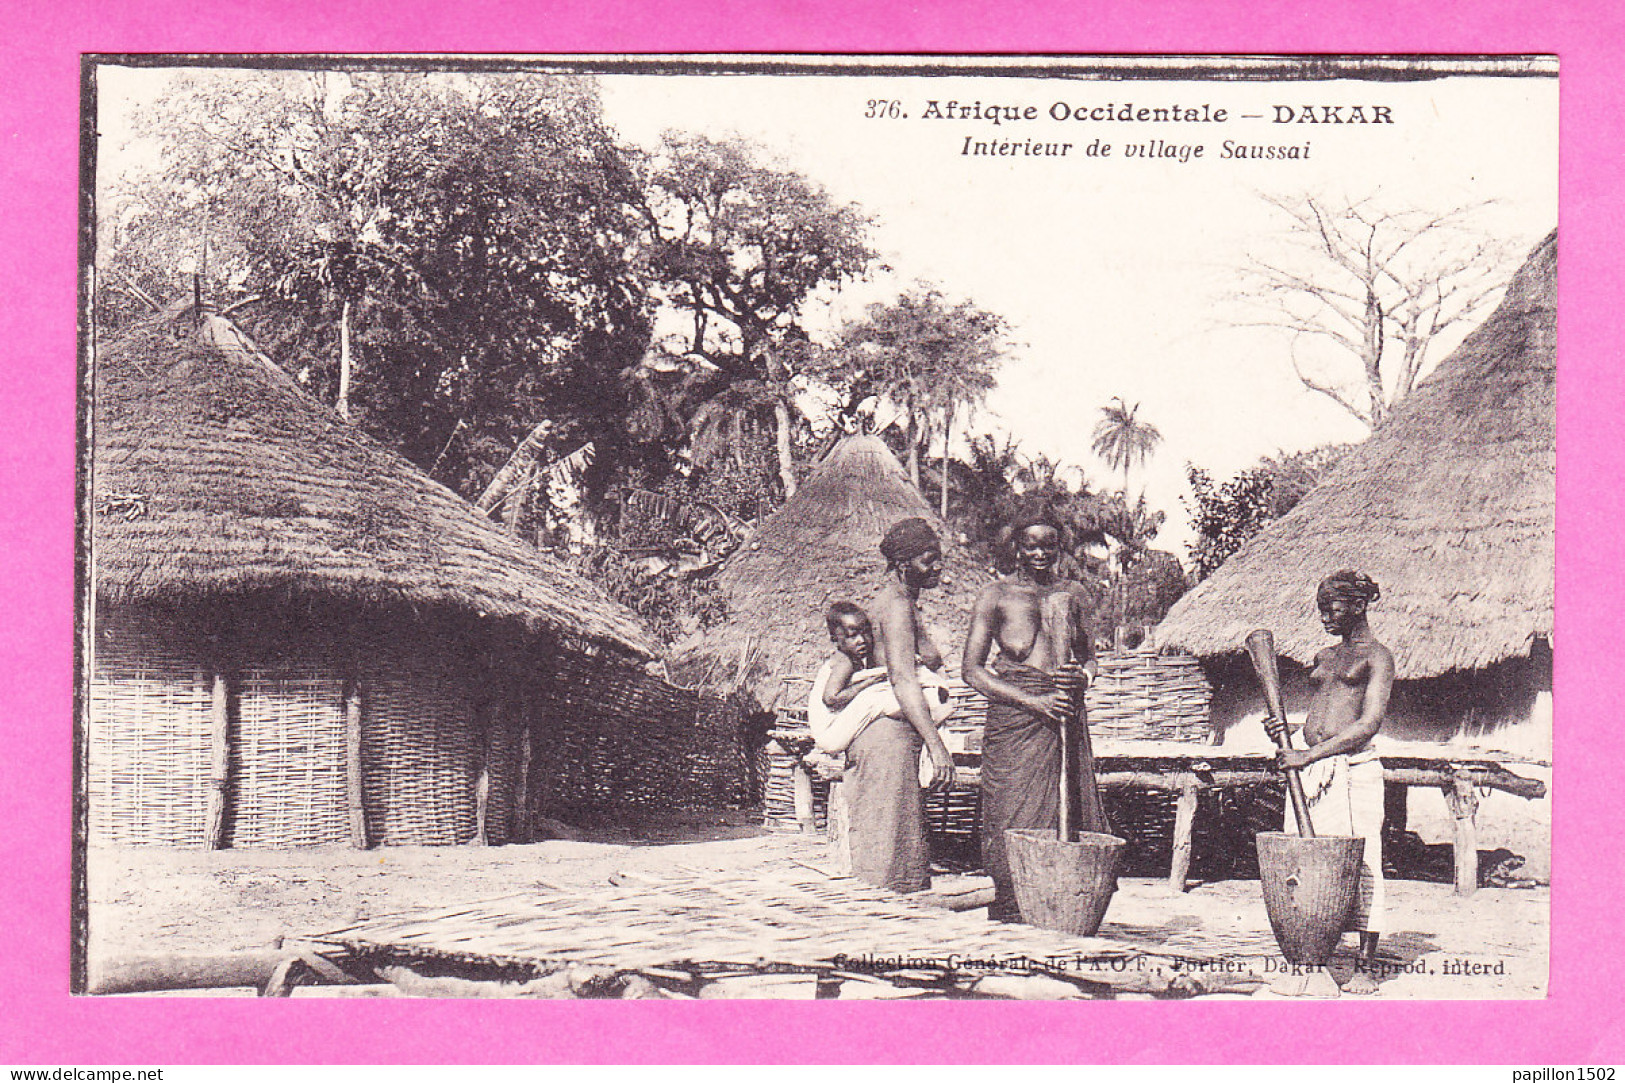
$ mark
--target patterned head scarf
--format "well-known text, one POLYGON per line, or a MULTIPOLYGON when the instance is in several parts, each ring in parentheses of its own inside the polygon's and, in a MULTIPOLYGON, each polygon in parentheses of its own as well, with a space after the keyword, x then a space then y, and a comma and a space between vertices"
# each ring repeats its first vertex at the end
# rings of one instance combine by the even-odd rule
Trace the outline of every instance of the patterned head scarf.
POLYGON ((1340 599, 1363 610, 1381 596, 1380 586, 1370 577, 1358 571, 1345 569, 1333 573, 1321 581, 1317 593, 1317 598, 1326 601, 1340 599))
POLYGON ((908 562, 934 549, 941 550, 940 537, 927 520, 916 517, 901 521, 890 528, 880 543, 880 551, 889 563, 894 565, 908 562))

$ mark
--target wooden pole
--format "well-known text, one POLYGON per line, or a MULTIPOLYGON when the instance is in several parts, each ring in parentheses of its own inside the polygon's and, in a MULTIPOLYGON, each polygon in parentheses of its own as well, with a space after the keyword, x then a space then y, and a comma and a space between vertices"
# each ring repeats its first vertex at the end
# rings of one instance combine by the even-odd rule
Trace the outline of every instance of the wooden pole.
POLYGON ((1388 780, 1385 772, 1384 793, 1384 814, 1382 831, 1385 838, 1402 834, 1408 829, 1408 787, 1388 780))
POLYGON ((1177 803, 1169 878, 1169 887, 1178 892, 1185 892, 1192 856, 1192 843, 1194 823, 1199 801, 1199 784, 1195 778, 1187 776, 1183 781, 1177 803))
POLYGON ((1471 776, 1464 773, 1457 773, 1448 786, 1443 787, 1445 798, 1454 822, 1454 837, 1455 893, 1462 896, 1473 894, 1478 888, 1478 855, 1476 831, 1476 814, 1478 807, 1477 791, 1471 776))
POLYGON ((802 833, 816 833, 816 822, 811 771, 797 758, 792 767, 794 812, 802 833))
POLYGON ((90 966, 87 992, 96 995, 252 986, 263 989, 279 964, 293 955, 281 950, 253 950, 216 954, 135 955, 96 959, 90 966))
POLYGON ((345 697, 345 756, 346 806, 348 818, 350 846, 365 850, 370 845, 364 802, 363 723, 363 704, 359 681, 352 679, 347 687, 345 697))
POLYGON ((830 857, 836 873, 840 875, 851 875, 850 828, 850 813, 846 784, 843 779, 836 779, 830 785, 827 813, 827 834, 830 857))
POLYGON ((470 841, 473 846, 489 846, 489 832, 488 827, 495 712, 490 702, 475 707, 476 731, 482 735, 481 746, 481 761, 476 782, 475 803, 476 824, 474 837, 470 841))
POLYGON ((527 843, 532 841, 529 792, 531 768, 533 757, 532 733, 528 711, 522 701, 514 704, 512 708, 519 712, 519 764, 514 798, 515 810, 514 836, 516 841, 527 843))
MULTIPOLYGON (((1259 629, 1249 634, 1243 643, 1263 689, 1269 713, 1273 721, 1274 740, 1281 749, 1290 750, 1292 746, 1282 697, 1277 658, 1272 634, 1267 630, 1259 629)), ((1307 799, 1298 768, 1287 768, 1284 773, 1298 831, 1302 838, 1314 837, 1307 799)))
POLYGON ((339 384, 337 398, 337 412, 346 420, 350 420, 349 400, 352 368, 350 322, 351 310, 351 302, 347 299, 342 306, 340 329, 340 351, 339 384))
POLYGON ((1078 674, 1068 673, 1063 676, 1062 690, 1069 696, 1069 708, 1060 729, 1060 790, 1058 808, 1058 840, 1068 842, 1078 841, 1082 817, 1081 796, 1081 728, 1084 723, 1080 717, 1084 711, 1083 690, 1078 674))
POLYGON ((210 776, 206 807, 206 847, 212 850, 223 849, 226 839, 226 805, 230 771, 229 688, 226 675, 216 672, 212 677, 210 728, 210 776))

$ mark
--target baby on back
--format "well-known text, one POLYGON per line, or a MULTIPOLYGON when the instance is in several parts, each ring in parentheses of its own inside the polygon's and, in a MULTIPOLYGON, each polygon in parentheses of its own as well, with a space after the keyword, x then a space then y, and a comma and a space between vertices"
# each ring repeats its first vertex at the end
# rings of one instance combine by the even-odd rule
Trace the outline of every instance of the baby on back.
POLYGON ((874 637, 870 619, 861 608, 849 601, 836 601, 826 611, 826 625, 836 651, 824 665, 828 672, 820 697, 824 707, 837 712, 848 705, 862 692, 886 680, 886 672, 883 666, 876 666, 874 658, 874 637))
MULTIPOLYGON (((886 669, 875 664, 873 627, 866 613, 851 601, 836 601, 826 611, 826 625, 835 650, 820 669, 814 681, 808 704, 808 720, 816 745, 827 752, 843 752, 871 721, 882 716, 902 717, 902 709, 888 681, 886 669)), ((951 711, 951 701, 939 675, 922 668, 919 674, 934 721, 942 722, 951 711)))

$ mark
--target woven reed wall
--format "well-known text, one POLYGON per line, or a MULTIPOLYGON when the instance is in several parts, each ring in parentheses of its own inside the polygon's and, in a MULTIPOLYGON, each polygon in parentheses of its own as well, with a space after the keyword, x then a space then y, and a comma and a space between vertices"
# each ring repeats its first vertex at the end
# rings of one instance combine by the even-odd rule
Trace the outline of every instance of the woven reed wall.
MULTIPOLYGON (((211 742, 212 677, 222 645, 208 642, 194 623, 206 615, 122 605, 100 611, 87 726, 90 841, 99 845, 206 846, 211 742)), ((344 660, 354 652, 328 624, 238 613, 230 650, 236 660, 229 688, 229 781, 225 805, 225 845, 250 849, 347 843, 344 660)), ((475 784, 486 747, 474 721, 473 681, 465 659, 435 655, 436 638, 420 629, 368 644, 361 679, 363 800, 371 841, 388 844, 447 844, 469 840, 475 833, 475 784)), ((518 766, 493 763, 492 804, 501 811, 497 835, 512 829, 518 766)), ((490 743, 509 762, 518 754, 519 742, 512 736, 490 743)))
POLYGON ((745 716, 733 701, 681 689, 643 670, 581 655, 559 656, 550 677, 536 689, 531 705, 532 755, 530 774, 530 806, 540 814, 566 820, 598 818, 618 812, 703 811, 743 807, 752 801, 750 745, 745 716))
POLYGON ((482 758, 488 769, 488 786, 486 808, 486 841, 492 845, 528 841, 521 790, 522 773, 526 770, 524 715, 518 704, 510 700, 499 705, 492 711, 482 758))
MULTIPOLYGON (((361 703, 362 801, 370 843, 388 845, 447 845, 471 842, 478 830, 479 779, 486 770, 485 838, 493 844, 528 840, 530 813, 566 819, 599 819, 626 812, 696 811, 746 807, 758 797, 743 714, 733 703, 675 687, 640 669, 572 651, 500 654, 466 626, 380 619, 356 635, 330 613, 276 613, 236 614, 230 699, 230 757, 224 843, 236 847, 277 848, 350 842, 345 745, 346 670, 353 672, 361 703)), ((221 648, 188 627, 204 615, 115 606, 101 613, 88 724, 91 840, 97 844, 207 845, 213 666, 221 648)))
POLYGON ((1105 653, 1098 655, 1099 672, 1087 695, 1090 732, 1093 739, 1180 741, 1203 742, 1212 734, 1210 715, 1212 691, 1197 660, 1189 655, 1161 654, 1151 649, 1105 653))
POLYGON ((345 763, 344 680, 337 670, 314 663, 281 662, 270 666, 244 668, 234 683, 236 715, 231 743, 226 840, 230 847, 279 848, 342 843, 348 840, 345 763))
POLYGON ((485 737, 476 719, 476 683, 460 655, 446 655, 444 638, 417 633, 370 640, 358 663, 358 679, 362 692, 362 796, 370 841, 383 845, 452 845, 472 840, 476 833, 476 791, 485 737))
POLYGON ((201 646, 145 611, 127 609, 98 622, 87 721, 89 841, 97 845, 205 845, 210 762, 211 683, 209 675, 200 664, 201 646))

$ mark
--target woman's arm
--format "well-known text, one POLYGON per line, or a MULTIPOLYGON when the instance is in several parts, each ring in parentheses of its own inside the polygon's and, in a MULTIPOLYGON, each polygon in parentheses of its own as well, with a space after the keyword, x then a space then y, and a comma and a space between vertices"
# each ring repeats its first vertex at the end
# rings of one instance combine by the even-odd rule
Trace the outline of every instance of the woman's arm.
POLYGON ((953 780, 953 761, 930 715, 918 674, 916 626, 912 602, 899 592, 888 591, 881 604, 877 631, 888 678, 906 719, 922 737, 933 764, 932 790, 948 785, 953 780))

